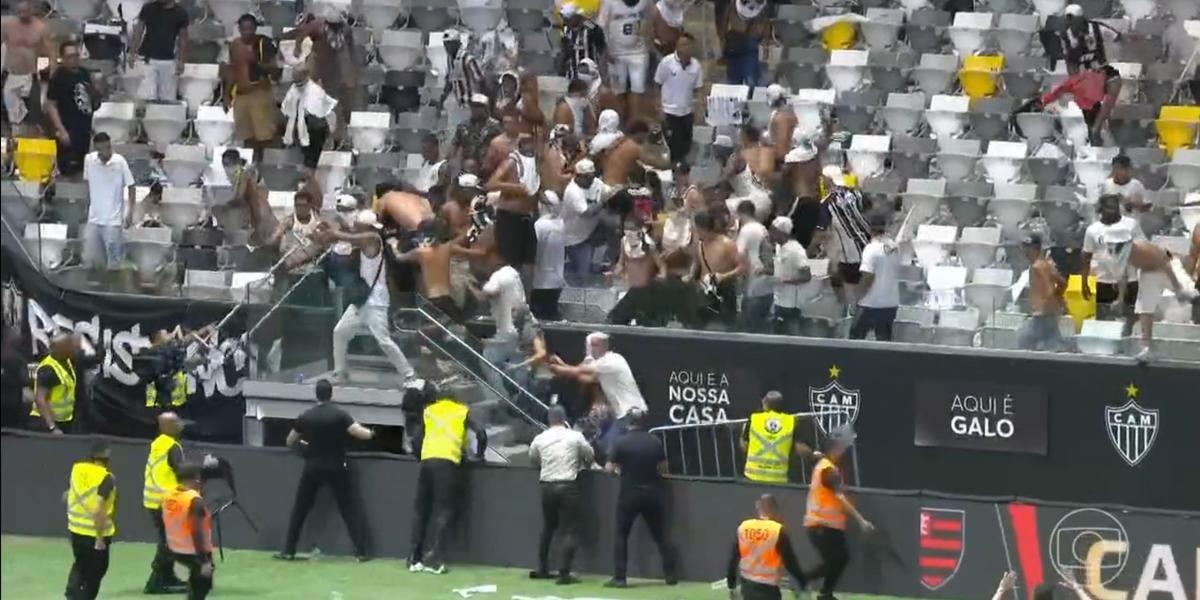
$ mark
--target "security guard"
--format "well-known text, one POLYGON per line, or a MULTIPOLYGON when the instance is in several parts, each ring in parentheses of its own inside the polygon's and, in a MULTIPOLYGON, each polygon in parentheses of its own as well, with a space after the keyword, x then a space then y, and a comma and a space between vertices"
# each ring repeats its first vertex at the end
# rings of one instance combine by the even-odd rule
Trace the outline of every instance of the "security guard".
POLYGON ((790 460, 794 449, 795 453, 805 458, 813 456, 812 448, 797 438, 799 429, 796 425, 802 417, 783 413, 783 395, 777 391, 770 391, 762 399, 762 411, 753 413, 743 430, 740 446, 746 457, 744 472, 746 478, 756 482, 775 484, 787 483, 790 460))
MULTIPOLYGON (((162 407, 176 408, 186 403, 188 397, 187 388, 187 376, 185 371, 182 369, 170 376, 170 392, 168 398, 168 402, 162 407)), ((151 381, 146 385, 145 396, 146 401, 145 406, 148 408, 154 408, 159 407, 158 390, 160 382, 156 379, 151 381)))
POLYGON ((143 505, 148 511, 158 533, 158 543, 151 565, 151 573, 143 591, 147 594, 179 593, 183 591, 186 584, 175 575, 173 558, 167 546, 161 508, 164 496, 178 487, 177 471, 184 462, 185 457, 180 441, 184 426, 183 420, 175 413, 167 412, 157 417, 159 434, 151 443, 144 471, 143 505))
POLYGON ((69 333, 60 333, 53 337, 50 344, 50 352, 39 362, 34 383, 34 403, 29 414, 32 418, 31 428, 42 430, 57 434, 63 434, 65 429, 70 429, 74 423, 75 410, 77 373, 75 361, 76 345, 73 335, 69 333))
POLYGON ((107 441, 94 441, 87 459, 75 463, 71 470, 69 488, 65 494, 67 506, 67 522, 74 558, 66 588, 66 599, 71 600, 90 600, 96 598, 109 565, 109 546, 116 531, 114 519, 117 492, 114 478, 108 467, 110 451, 107 441))
POLYGON ((852 516, 863 531, 868 533, 874 530, 874 526, 862 516, 845 495, 840 471, 836 463, 852 445, 855 435, 847 427, 833 431, 823 442, 824 453, 813 469, 804 521, 810 540, 823 560, 823 565, 804 574, 808 580, 823 579, 823 584, 817 600, 833 600, 833 590, 849 562, 849 556, 845 532, 847 515, 852 516))
POLYGON ((779 600, 781 596, 780 583, 785 569, 803 589, 805 580, 791 545, 790 539, 779 518, 777 502, 772 494, 763 494, 755 503, 757 516, 742 522, 738 528, 737 535, 728 564, 726 580, 731 598, 735 598, 737 586, 740 579, 742 600, 779 600))
POLYGON ((453 508, 458 502, 459 469, 469 441, 465 431, 469 428, 476 435, 476 459, 482 460, 487 444, 486 429, 470 417, 469 408, 450 395, 439 394, 439 399, 425 408, 420 429, 412 434, 414 451, 421 461, 415 505, 415 513, 412 527, 411 550, 408 562, 410 572, 446 573, 442 555, 445 531, 452 517, 453 508), (427 552, 422 553, 427 537, 431 540, 427 552))
POLYGON ((212 557, 212 514, 201 495, 202 483, 202 469, 199 464, 185 463, 177 469, 178 485, 164 496, 162 507, 162 518, 168 547, 178 561, 187 566, 190 574, 187 588, 188 600, 203 600, 212 588, 214 567, 212 557))

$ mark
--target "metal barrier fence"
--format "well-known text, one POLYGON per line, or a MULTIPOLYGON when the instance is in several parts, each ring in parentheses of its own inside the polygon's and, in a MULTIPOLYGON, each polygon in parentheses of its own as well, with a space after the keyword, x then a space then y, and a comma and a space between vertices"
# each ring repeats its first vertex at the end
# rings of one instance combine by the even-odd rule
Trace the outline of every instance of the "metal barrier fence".
MULTIPOLYGON (((742 470, 745 458, 738 442, 748 418, 707 423, 669 425, 652 428, 648 431, 661 439, 667 458, 669 473, 673 475, 722 479, 738 479, 743 477, 742 470)), ((816 450, 826 435, 817 417, 846 414, 844 410, 835 409, 792 413, 792 417, 805 417, 812 426, 812 436, 805 441, 816 450)), ((858 485, 861 475, 858 464, 857 450, 852 447, 842 465, 843 475, 848 485, 858 485)), ((813 462, 810 458, 795 457, 792 464, 801 466, 791 478, 791 483, 807 483, 813 462)))

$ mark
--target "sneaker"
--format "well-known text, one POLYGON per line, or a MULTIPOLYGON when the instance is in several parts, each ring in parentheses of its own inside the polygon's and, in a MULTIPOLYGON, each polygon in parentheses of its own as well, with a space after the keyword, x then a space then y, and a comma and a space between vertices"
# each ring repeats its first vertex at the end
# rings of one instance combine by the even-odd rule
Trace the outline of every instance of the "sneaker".
POLYGON ((333 372, 328 378, 331 384, 338 385, 344 385, 350 383, 350 376, 348 372, 333 372))
POLYGON ((409 572, 414 573, 418 573, 424 571, 424 565, 419 561, 414 561, 410 560, 408 566, 409 572))
POLYGON ((173 595, 188 591, 186 584, 178 585, 174 585, 161 581, 151 580, 146 583, 143 589, 143 594, 150 595, 173 595))
POLYGON ((426 566, 422 565, 422 572, 432 574, 438 575, 445 574, 447 570, 444 564, 442 564, 435 567, 426 566))
POLYGON ((604 587, 611 588, 627 588, 629 583, 624 579, 620 579, 614 578, 607 581, 604 585, 604 587))
POLYGON ((287 553, 282 552, 272 555, 272 558, 277 560, 292 561, 296 560, 295 554, 291 553, 287 553))
POLYGON ((1153 359, 1153 355, 1151 349, 1147 347, 1142 349, 1134 358, 1139 364, 1144 364, 1148 362, 1153 359))
POLYGON ((574 576, 569 573, 561 573, 556 579, 555 583, 558 585, 570 585, 580 583, 581 581, 580 579, 574 576))
POLYGON ((555 577, 547 571, 543 570, 531 570, 529 573, 529 579, 540 580, 551 579, 555 577))

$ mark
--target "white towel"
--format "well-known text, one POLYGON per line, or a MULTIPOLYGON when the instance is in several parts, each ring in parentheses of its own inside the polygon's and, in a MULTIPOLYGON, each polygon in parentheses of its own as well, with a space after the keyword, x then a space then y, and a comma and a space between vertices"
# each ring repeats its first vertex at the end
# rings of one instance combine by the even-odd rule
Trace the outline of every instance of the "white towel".
POLYGON ((319 118, 328 118, 336 106, 338 101, 331 97, 315 82, 310 80, 304 84, 295 84, 290 87, 281 105, 281 111, 287 118, 287 122, 283 141, 284 145, 291 145, 294 133, 298 138, 301 146, 308 146, 310 141, 308 129, 305 121, 304 116, 310 114, 319 118))

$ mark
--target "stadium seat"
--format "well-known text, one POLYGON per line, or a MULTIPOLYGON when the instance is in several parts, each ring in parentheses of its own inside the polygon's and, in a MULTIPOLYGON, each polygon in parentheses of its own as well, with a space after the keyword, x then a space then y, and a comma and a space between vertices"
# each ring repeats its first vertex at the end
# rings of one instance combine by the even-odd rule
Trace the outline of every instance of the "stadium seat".
POLYGON ((945 32, 951 23, 951 17, 949 12, 939 10, 921 9, 910 12, 908 21, 905 27, 906 38, 910 47, 917 53, 934 53, 941 50, 945 32))
POLYGON ((68 225, 70 237, 81 237, 80 230, 88 220, 89 200, 89 190, 86 182, 75 182, 59 180, 55 182, 53 199, 47 205, 56 220, 68 225))
POLYGON ((1168 157, 1173 157, 1176 150, 1194 145, 1197 135, 1197 129, 1200 124, 1200 106, 1163 106, 1155 123, 1160 142, 1168 157))
POLYGON ((1158 4, 1157 0, 1120 0, 1121 5, 1127 18, 1135 22, 1147 18, 1154 14, 1158 4))
POLYGON ((861 50, 833 50, 830 54, 828 63, 826 67, 826 74, 832 87, 840 93, 857 89, 862 85, 868 60, 868 52, 861 50))
POLYGON ((942 345, 962 347, 973 347, 975 334, 979 327, 980 321, 980 313, 975 307, 967 307, 963 309, 943 310, 939 311, 937 324, 933 329, 933 343, 942 345))
POLYGON ((892 143, 892 167, 904 179, 928 177, 930 170, 930 160, 937 149, 937 143, 934 139, 906 136, 894 136, 892 143))
POLYGON ((1194 230, 1197 225, 1200 225, 1200 204, 1179 206, 1180 216, 1186 230, 1194 230))
POLYGON ((389 0, 363 0, 360 11, 367 26, 372 29, 376 38, 395 23, 403 16, 407 17, 406 8, 400 3, 389 0))
POLYGON ((859 25, 868 48, 872 50, 888 50, 896 44, 904 19, 904 12, 897 9, 871 8, 866 11, 866 21, 859 25))
POLYGON ((462 24, 477 35, 494 30, 499 26, 504 16, 504 0, 458 0, 458 7, 462 24))
POLYGON ((930 100, 929 108, 924 114, 931 131, 938 139, 949 138, 960 134, 966 127, 968 121, 970 104, 970 98, 966 96, 934 95, 930 100))
POLYGON ((179 187, 187 187, 198 181, 208 165, 204 147, 195 145, 170 144, 164 153, 163 166, 164 170, 172 186, 179 187))
POLYGON ((1121 321, 1100 321, 1092 319, 1083 321, 1081 331, 1075 338, 1077 346, 1080 352, 1087 355, 1108 356, 1113 356, 1121 354, 1122 340, 1122 332, 1124 325, 1121 321))
POLYGON ((971 105, 970 120, 972 137, 987 142, 995 140, 1004 140, 1008 138, 1011 114, 1015 108, 1015 102, 1010 98, 986 98, 972 101, 971 105))
POLYGON ((917 227, 937 215, 941 204, 946 194, 947 181, 942 179, 908 178, 905 190, 900 196, 903 207, 909 214, 910 228, 915 231, 917 227))
POLYGON ((291 190, 295 188, 297 183, 303 158, 301 152, 298 148, 279 149, 269 148, 264 150, 261 162, 258 166, 259 173, 269 190, 291 190))
POLYGON ((79 22, 83 22, 95 17, 98 13, 102 4, 99 0, 57 0, 54 4, 58 12, 71 21, 79 22))
POLYGON ((996 253, 1000 246, 1002 232, 1000 228, 994 227, 963 227, 955 247, 955 251, 962 265, 973 271, 990 265, 995 261, 996 253))
POLYGON ((1000 14, 995 38, 1001 53, 1006 57, 1022 55, 1029 51, 1033 36, 1038 28, 1038 20, 1036 15, 1006 13, 998 10, 993 6, 993 10, 1000 14))
POLYGON ((1144 184, 1147 189, 1158 189, 1164 186, 1167 178, 1167 174, 1165 166, 1168 161, 1166 154, 1162 149, 1155 147, 1147 148, 1127 148, 1124 153, 1130 158, 1132 168, 1135 176, 1144 184))
POLYGON ((1053 185, 1063 182, 1066 164, 1065 159, 1058 147, 1052 144, 1042 144, 1026 162, 1032 181, 1040 185, 1053 185))
POLYGON ((936 311, 925 307, 917 306, 898 306, 896 319, 893 323, 893 339, 898 342, 911 343, 931 343, 932 329, 936 316, 936 311))
POLYGON ((417 67, 425 53, 423 44, 421 31, 408 29, 400 30, 393 30, 389 29, 381 32, 378 44, 379 56, 388 69, 400 71, 417 67))
POLYGON ((48 180, 54 168, 57 151, 57 144, 55 140, 32 138, 17 138, 14 156, 14 162, 18 173, 21 180, 29 182, 42 182, 48 180))
POLYGON ((943 54, 927 54, 922 54, 918 66, 912 70, 912 78, 920 89, 928 95, 942 94, 947 91, 954 80, 958 69, 958 59, 955 55, 943 54))
POLYGON ((920 224, 917 228, 917 233, 913 240, 913 248, 916 261, 928 271, 934 267, 942 264, 948 259, 956 241, 958 228, 953 225, 920 224))
POLYGON ((1118 146, 1126 148, 1135 148, 1150 145, 1154 135, 1150 124, 1155 120, 1158 111, 1155 106, 1148 104, 1116 104, 1113 108, 1108 121, 1108 129, 1118 146))
POLYGON ((987 205, 993 193, 993 185, 987 182, 977 181, 957 181, 949 180, 947 186, 945 204, 958 227, 972 227, 981 224, 987 215, 987 205))
POLYGON ((1090 132, 1085 117, 1075 104, 1071 103, 1063 110, 1059 110, 1058 119, 1063 138, 1067 143, 1075 148, 1080 148, 1090 144, 1090 132))
POLYGON ((922 93, 889 93, 886 105, 881 110, 888 131, 897 135, 903 135, 915 133, 919 127, 926 105, 926 96, 922 93))
POLYGON ((823 87, 823 76, 824 66, 828 60, 829 53, 822 48, 817 47, 813 48, 802 47, 788 49, 784 63, 780 67, 780 77, 786 82, 786 86, 793 89, 810 89, 823 87))
POLYGON ((882 93, 907 92, 910 84, 909 77, 916 60, 916 54, 910 52, 898 51, 885 52, 877 51, 870 51, 868 61, 868 68, 870 72, 872 89, 882 93))
POLYGON ((1053 115, 1040 112, 1025 112, 1016 115, 1016 124, 1020 132, 1021 137, 1032 143, 1036 144, 1053 138, 1055 134, 1055 119, 1053 115))
MULTIPOLYGON (((548 20, 547 8, 546 3, 536 0, 508 0, 506 7, 507 11, 506 15, 509 26, 519 33, 540 31, 545 27, 548 20)), ((385 2, 390 0, 380 0, 385 2)))
POLYGON ((858 189, 863 195, 868 205, 872 207, 887 206, 890 210, 894 205, 903 183, 900 179, 892 177, 879 177, 865 178, 858 176, 858 189))
POLYGON ((988 143, 986 155, 981 160, 988 180, 994 184, 1015 183, 1020 177, 1022 168, 1028 153, 1028 145, 1024 142, 993 141, 988 143))
POLYGON ((933 308, 950 309, 961 305, 959 298, 967 279, 967 269, 961 266, 949 264, 939 264, 927 268, 927 284, 929 291, 925 301, 926 305, 933 308))
MULTIPOLYGON (((824 131, 824 118, 830 107, 836 103, 836 92, 831 89, 798 89, 792 99, 793 110, 797 117, 797 125, 792 138, 815 139, 818 135, 822 135, 824 131)), ((721 123, 713 123, 711 114, 709 114, 709 125, 721 126, 721 123)), ((715 90, 722 86, 714 85, 711 89, 715 90)))
POLYGON ((197 188, 175 187, 167 187, 163 189, 162 201, 160 207, 162 222, 174 232, 174 239, 181 240, 184 231, 198 222, 204 211, 204 205, 202 199, 202 190, 197 188))
POLYGON ((965 94, 973 99, 980 99, 995 95, 998 85, 999 74, 1003 66, 1004 57, 997 55, 976 55, 964 57, 963 66, 959 73, 959 81, 965 94))
POLYGON ((390 125, 391 116, 389 112, 371 112, 355 111, 351 113, 348 128, 354 150, 360 153, 372 153, 382 151, 386 143, 390 125))
POLYGON ((1136 97, 1138 92, 1138 83, 1142 76, 1143 66, 1141 63, 1129 62, 1110 62, 1108 65, 1117 70, 1122 81, 1122 87, 1117 99, 1118 104, 1127 104, 1136 101, 1136 97))
POLYGON ((127 255, 136 267, 137 276, 143 285, 155 282, 163 267, 174 262, 173 257, 174 245, 171 240, 172 231, 168 228, 160 227, 149 228, 136 227, 125 230, 125 242, 127 255))
POLYGON ((142 125, 148 140, 158 148, 163 149, 169 144, 176 142, 182 135, 187 125, 187 107, 183 104, 152 104, 146 104, 142 125))
POLYGON ((1147 103, 1153 106, 1156 110, 1160 107, 1169 103, 1176 90, 1176 84, 1182 75, 1182 66, 1176 63, 1165 63, 1155 62, 1147 65, 1140 80, 1141 92, 1147 103))
POLYGON ((1067 0, 1032 0, 1034 12, 1044 17, 1049 16, 1061 15, 1065 9, 1067 4, 1067 0))
POLYGON ((404 155, 397 153, 373 153, 359 155, 355 161, 354 176, 356 186, 372 194, 377 185, 394 179, 401 165, 406 164, 404 155))
POLYGON ((1000 225, 1006 234, 1014 237, 1020 227, 1033 211, 1033 203, 1037 194, 1037 184, 1009 184, 995 184, 994 189, 994 195, 988 204, 988 212, 1000 225))
POLYGON ((1192 149, 1179 149, 1174 155, 1168 167, 1169 176, 1173 185, 1186 193, 1193 191, 1200 188, 1200 150, 1192 149))
POLYGON ((549 36, 550 32, 543 30, 543 31, 524 34, 520 38, 520 53, 518 59, 521 67, 530 72, 540 75, 552 75, 557 73, 557 54, 558 48, 551 44, 549 36))
POLYGON ((877 177, 883 173, 890 146, 890 136, 884 135, 856 135, 852 138, 850 148, 846 154, 852 171, 859 180, 877 177))
POLYGON ((268 205, 272 213, 276 220, 281 221, 293 213, 295 192, 291 191, 283 191, 269 190, 267 199, 268 205))
POLYGON ((1200 5, 1191 0, 1165 0, 1166 9, 1173 15, 1177 21, 1183 21, 1193 19, 1200 15, 1200 5))
POLYGON ((130 168, 131 173, 139 184, 148 183, 152 176, 155 161, 152 155, 156 150, 147 144, 128 144, 114 145, 113 149, 114 153, 119 154, 125 158, 130 168))
POLYGON ((858 26, 856 22, 849 20, 840 20, 822 29, 820 32, 821 41, 824 48, 831 51, 848 49, 853 47, 857 41, 858 33, 858 26))
POLYGON ((977 52, 988 44, 994 24, 995 16, 991 13, 969 12, 957 12, 954 18, 953 24, 949 29, 949 37, 957 53, 964 58, 968 57, 977 52))
POLYGON ((1022 101, 1040 93, 1043 79, 1042 70, 1046 60, 1040 57, 1018 55, 1014 56, 1006 56, 1002 76, 1007 94, 1012 97, 1022 101))
POLYGON ((1019 349, 1019 330, 1024 323, 1028 319, 1028 315, 1021 313, 996 311, 984 314, 984 325, 980 330, 980 346, 985 348, 1011 350, 1019 349))
MULTIPOLYGON (((335 194, 345 186, 351 169, 352 156, 350 152, 325 151, 319 156, 317 171, 319 179, 322 183, 323 192, 327 197, 335 194)), ((417 141, 420 146, 420 138, 417 141)))
POLYGON ((1110 175, 1112 159, 1119 153, 1119 148, 1113 147, 1086 147, 1078 150, 1074 162, 1074 168, 1078 182, 1087 189, 1098 189, 1110 175))
POLYGON ((220 79, 220 67, 216 64, 201 64, 189 63, 184 65, 183 71, 179 78, 180 97, 188 104, 189 114, 196 115, 200 106, 211 101, 220 79))
POLYGON ((232 273, 225 271, 189 269, 185 271, 181 292, 183 296, 195 299, 216 300, 228 300, 232 273))
POLYGON ((124 143, 132 137, 137 124, 136 115, 136 105, 132 102, 114 102, 110 101, 101 103, 94 113, 92 123, 93 131, 97 133, 102 132, 107 133, 113 143, 124 143))
POLYGON ((393 131, 400 150, 409 153, 419 153, 421 148, 423 135, 428 131, 431 124, 425 113, 403 113, 396 115, 396 120, 393 127, 393 131))
POLYGON ((451 9, 456 6, 452 0, 414 0, 411 4, 410 13, 412 21, 418 29, 429 32, 434 31, 442 31, 452 26, 456 18, 451 9))
POLYGON ((871 88, 857 92, 845 92, 838 95, 838 104, 836 108, 838 125, 855 134, 861 134, 868 133, 874 130, 874 120, 876 109, 881 103, 882 93, 871 88))
POLYGON ((200 106, 194 121, 195 132, 202 145, 208 148, 212 148, 229 144, 234 134, 235 125, 232 113, 226 111, 222 106, 200 106))
POLYGON ((293 27, 296 23, 296 6, 293 2, 289 2, 282 0, 263 0, 258 3, 258 8, 262 16, 261 20, 268 26, 281 30, 286 27, 293 27))
POLYGON ((228 34, 233 35, 237 33, 237 21, 240 16, 251 12, 253 7, 258 3, 251 0, 205 0, 213 16, 215 16, 216 20, 224 25, 228 34))
POLYGON ((1162 42, 1164 34, 1170 22, 1161 18, 1144 18, 1133 22, 1133 30, 1124 36, 1121 43, 1122 55, 1122 60, 1149 64, 1157 63, 1165 57, 1165 50, 1162 42))
MULTIPOLYGON (((993 314, 1002 310, 1008 305, 1009 289, 1013 282, 1013 272, 1006 268, 973 268, 969 281, 963 288, 964 301, 967 305, 975 308, 981 314, 986 316, 985 322, 990 321, 993 314)), ((985 250, 990 249, 991 254, 990 258, 994 258, 998 244, 989 245, 984 242, 980 247, 985 250)), ((963 238, 967 236, 965 229, 963 238)))
POLYGON ((25 227, 23 239, 24 246, 29 255, 38 262, 41 270, 46 271, 54 270, 69 258, 66 254, 69 242, 67 225, 62 223, 28 223, 25 227))
POLYGON ((1080 220, 1080 206, 1077 188, 1061 186, 1047 186, 1044 191, 1042 199, 1034 205, 1045 220, 1053 240, 1059 242, 1069 239, 1074 239, 1076 235, 1076 229, 1080 220))

